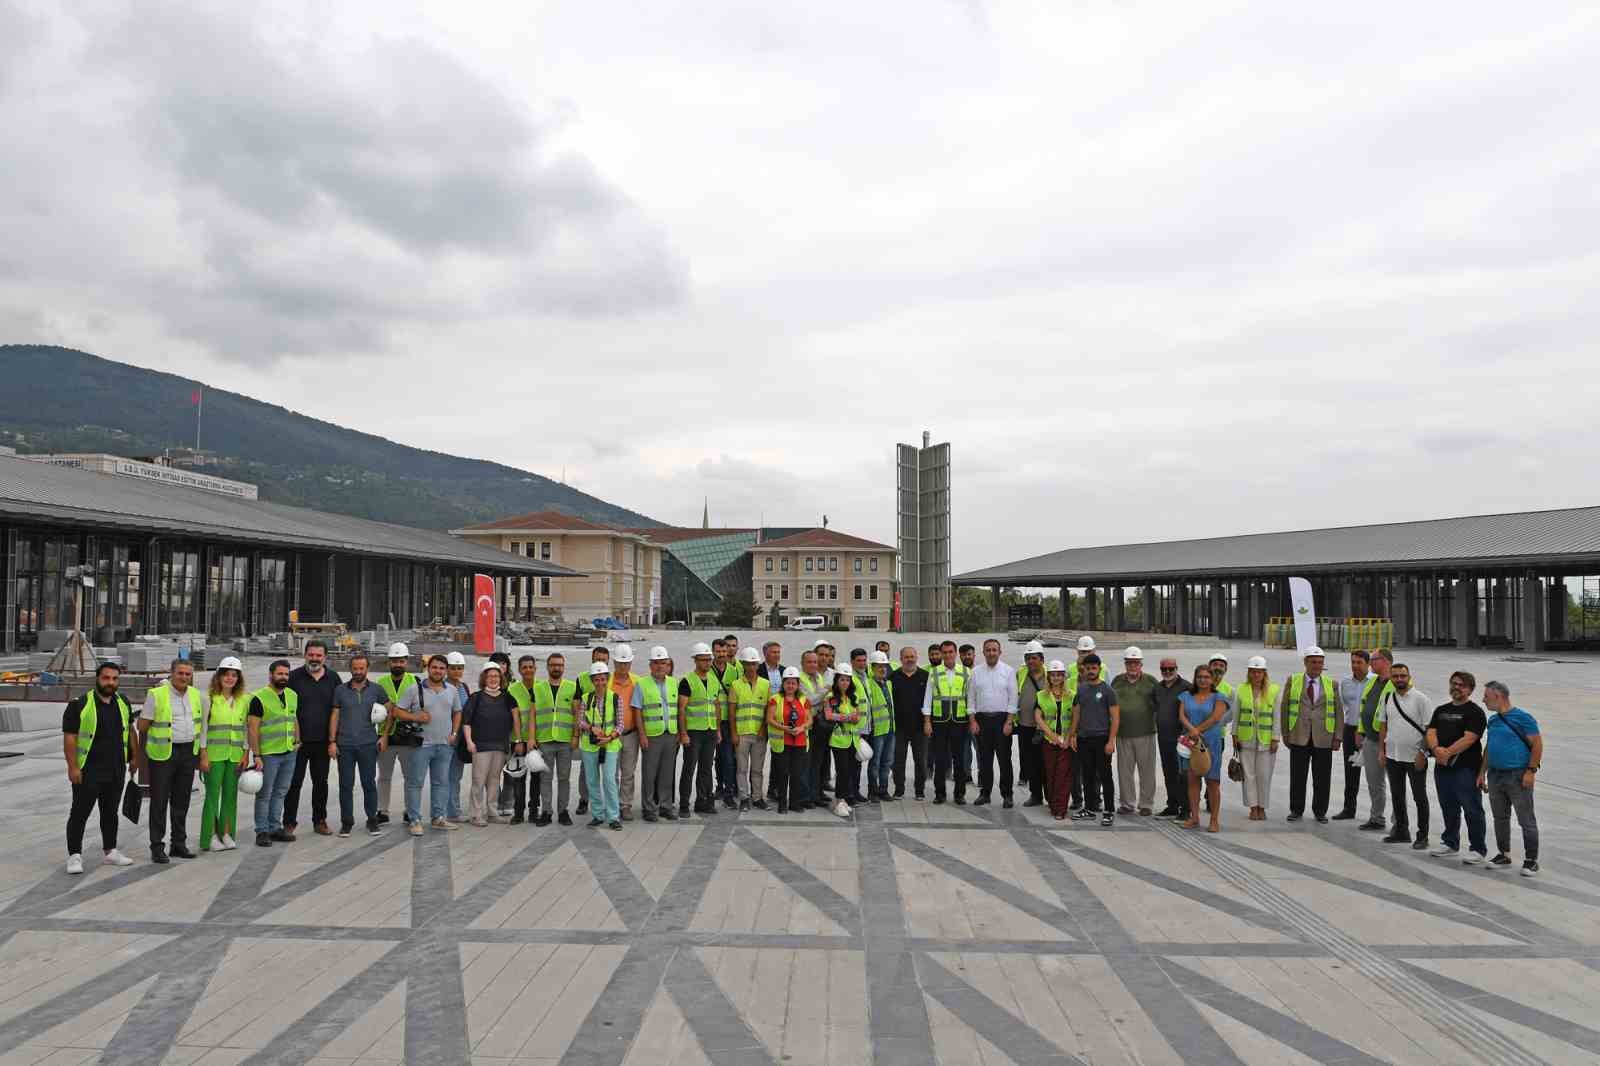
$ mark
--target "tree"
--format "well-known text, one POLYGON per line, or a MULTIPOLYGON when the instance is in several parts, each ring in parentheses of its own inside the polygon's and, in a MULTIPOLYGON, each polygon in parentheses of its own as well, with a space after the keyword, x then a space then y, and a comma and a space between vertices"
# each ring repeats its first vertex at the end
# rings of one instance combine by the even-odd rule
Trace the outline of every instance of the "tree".
POLYGON ((735 591, 724 596, 719 609, 717 619, 718 625, 739 628, 752 626, 756 611, 753 596, 748 591, 735 591))

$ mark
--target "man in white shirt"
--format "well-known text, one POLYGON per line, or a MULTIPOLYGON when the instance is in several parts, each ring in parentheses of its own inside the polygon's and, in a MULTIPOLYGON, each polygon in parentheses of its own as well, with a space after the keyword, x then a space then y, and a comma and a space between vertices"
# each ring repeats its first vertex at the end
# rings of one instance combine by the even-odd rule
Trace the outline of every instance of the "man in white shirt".
POLYGON ((998 760, 1002 806, 1007 809, 1013 808, 1013 788, 1012 737, 1017 711, 1017 691, 1015 670, 1000 659, 1001 647, 998 640, 991 638, 982 643, 983 662, 971 668, 968 690, 971 734, 977 747, 979 791, 974 805, 989 804, 994 783, 994 762, 998 760))
POLYGON ((1389 680, 1392 690, 1385 693, 1375 715, 1381 753, 1392 798, 1392 820, 1390 833, 1382 839, 1386 843, 1411 843, 1414 850, 1424 850, 1428 847, 1429 825, 1429 802, 1427 794, 1426 731, 1432 711, 1431 701, 1421 692, 1412 687, 1409 667, 1396 663, 1390 669, 1389 680), (1415 837, 1410 834, 1405 794, 1408 782, 1414 798, 1417 823, 1415 837))

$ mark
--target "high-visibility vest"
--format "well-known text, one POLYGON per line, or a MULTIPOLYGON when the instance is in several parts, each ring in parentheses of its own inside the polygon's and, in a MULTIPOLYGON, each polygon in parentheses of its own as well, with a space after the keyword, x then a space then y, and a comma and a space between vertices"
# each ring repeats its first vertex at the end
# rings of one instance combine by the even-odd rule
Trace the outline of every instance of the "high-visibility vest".
MULTIPOLYGON (((400 682, 397 686, 391 674, 384 674, 377 677, 377 683, 385 692, 389 703, 398 704, 401 695, 411 686, 417 684, 417 678, 412 674, 408 672, 403 674, 400 682)), ((389 715, 378 727, 379 736, 388 736, 393 730, 396 720, 393 715, 389 715)))
POLYGON ((743 676, 742 664, 736 661, 729 661, 719 675, 719 681, 725 691, 730 688, 734 680, 743 676))
MULTIPOLYGON (((586 717, 590 726, 599 726, 608 731, 618 729, 618 712, 616 704, 616 693, 607 686, 603 693, 603 699, 596 700, 596 694, 592 692, 586 704, 586 717), (603 705, 597 709, 597 702, 603 705)), ((600 751, 600 746, 586 729, 580 737, 580 747, 582 751, 595 752, 600 751)), ((608 752, 619 752, 623 746, 620 736, 607 743, 604 749, 608 752)))
MULTIPOLYGON (((863 728, 863 722, 859 719, 854 723, 843 721, 835 722, 833 731, 829 737, 829 744, 831 748, 841 749, 853 747, 863 728)), ((841 701, 835 712, 842 717, 852 713, 870 714, 870 709, 864 701, 847 698, 841 701)))
POLYGON ((645 735, 652 738, 669 732, 674 734, 678 733, 678 718, 677 705, 678 679, 669 674, 658 684, 651 674, 635 678, 640 697, 642 721, 645 735))
POLYGON ((246 721, 251 697, 241 692, 231 700, 221 694, 209 696, 205 730, 205 752, 211 762, 235 762, 241 760, 246 743, 246 721))
POLYGON ((1046 688, 1038 693, 1036 705, 1038 720, 1047 723, 1052 732, 1063 736, 1071 729, 1072 715, 1072 696, 1065 691, 1059 700, 1046 688))
MULTIPOLYGON (((1374 711, 1374 722, 1373 731, 1375 735, 1378 731, 1377 720, 1386 704, 1388 695, 1394 692, 1392 682, 1384 680, 1384 688, 1379 694, 1377 704, 1374 711)), ((1364 681, 1361 699, 1364 712, 1365 702, 1374 685, 1379 679, 1377 673, 1370 673, 1364 681)), ((1365 730, 1362 725, 1361 716, 1359 712, 1356 727, 1357 734, 1364 734, 1365 730)))
POLYGON ((690 690, 684 721, 686 730, 704 731, 717 728, 718 718, 715 703, 722 690, 714 674, 709 672, 702 678, 698 672, 692 672, 683 678, 690 690))
MULTIPOLYGON (((812 705, 803 694, 797 695, 795 712, 798 716, 792 721, 784 721, 785 710, 783 694, 779 693, 771 697, 769 705, 777 707, 780 720, 785 726, 796 727, 804 716, 800 712, 805 709, 809 709, 812 705)), ((787 735, 783 730, 773 730, 769 725, 769 747, 773 753, 781 753, 785 748, 785 739, 787 735)), ((798 736, 798 748, 809 749, 809 729, 798 736)))
POLYGON ((1277 710, 1282 687, 1269 681, 1264 703, 1258 706, 1255 702, 1255 690, 1249 683, 1236 687, 1237 709, 1234 732, 1240 743, 1254 743, 1265 746, 1277 738, 1277 710))
MULTIPOLYGON (((1307 676, 1304 672, 1290 676, 1288 688, 1287 732, 1293 732, 1297 727, 1302 699, 1307 684, 1307 676)), ((1319 678, 1325 705, 1324 721, 1326 731, 1335 736, 1339 735, 1337 727, 1339 704, 1335 683, 1332 678, 1325 674, 1319 678)))
POLYGON ((735 735, 740 736, 758 735, 765 729, 765 713, 770 697, 770 683, 767 678, 758 676, 753 686, 742 675, 732 681, 728 688, 730 708, 733 713, 735 735))
POLYGON ((505 689, 523 713, 523 742, 570 742, 574 720, 570 704, 576 697, 577 689, 575 683, 565 678, 553 691, 548 680, 536 679, 531 690, 521 679, 513 683, 505 689))
POLYGON ((868 683, 868 700, 871 712, 870 735, 874 737, 885 736, 894 731, 894 712, 892 704, 892 694, 887 680, 872 679, 868 683))
MULTIPOLYGON (((98 724, 97 701, 96 694, 92 692, 87 694, 80 715, 76 756, 76 765, 81 770, 85 765, 96 734, 98 724)), ((129 728, 131 713, 130 704, 118 693, 114 698, 119 711, 121 722, 124 759, 126 759, 130 750, 130 735, 129 728)))
MULTIPOLYGON (((172 691, 169 684, 165 682, 150 691, 155 705, 146 740, 146 755, 149 760, 166 761, 171 757, 172 741, 172 716, 171 701, 172 691)), ((205 696, 192 686, 184 691, 192 704, 192 718, 197 741, 203 719, 205 703, 205 696)))
POLYGON ((799 678, 800 694, 807 702, 813 711, 813 723, 820 712, 816 709, 821 707, 826 699, 828 688, 827 675, 819 672, 814 681, 802 671, 799 678))
POLYGON ((968 718, 966 691, 969 675, 967 668, 959 665, 952 669, 946 668, 941 664, 932 670, 929 681, 934 693, 930 707, 930 716, 933 722, 964 721, 968 718))
POLYGON ((294 728, 297 714, 298 698, 294 689, 285 689, 281 698, 269 685, 257 691, 254 695, 261 701, 264 713, 259 727, 260 755, 284 754, 294 749, 294 728))

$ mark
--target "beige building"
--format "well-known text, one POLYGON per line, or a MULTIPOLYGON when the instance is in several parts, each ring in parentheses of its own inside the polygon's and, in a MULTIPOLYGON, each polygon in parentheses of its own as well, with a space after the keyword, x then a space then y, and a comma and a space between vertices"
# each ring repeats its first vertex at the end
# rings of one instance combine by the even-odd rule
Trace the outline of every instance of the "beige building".
POLYGON ((641 625, 648 623, 653 602, 659 611, 663 550, 638 531, 615 529, 556 511, 547 510, 480 523, 449 531, 462 539, 577 570, 585 577, 507 579, 503 594, 501 617, 512 619, 559 616, 570 621, 610 616, 628 624, 641 625))
POLYGON ((897 552, 893 547, 823 528, 816 528, 752 546, 752 595, 760 619, 769 619, 774 605, 785 622, 801 616, 820 615, 830 623, 857 628, 889 629, 892 625, 897 552))

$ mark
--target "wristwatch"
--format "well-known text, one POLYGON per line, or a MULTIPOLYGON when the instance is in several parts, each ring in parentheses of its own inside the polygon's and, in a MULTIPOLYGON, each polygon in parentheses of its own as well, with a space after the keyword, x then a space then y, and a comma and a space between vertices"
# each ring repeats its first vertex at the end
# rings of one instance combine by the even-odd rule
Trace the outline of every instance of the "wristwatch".
POLYGON ((1539 770, 1539 766, 1530 765, 1525 768, 1526 772, 1534 773, 1536 774, 1539 770))

